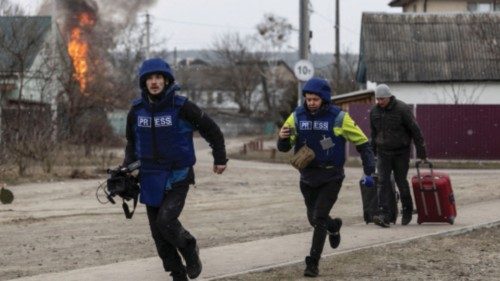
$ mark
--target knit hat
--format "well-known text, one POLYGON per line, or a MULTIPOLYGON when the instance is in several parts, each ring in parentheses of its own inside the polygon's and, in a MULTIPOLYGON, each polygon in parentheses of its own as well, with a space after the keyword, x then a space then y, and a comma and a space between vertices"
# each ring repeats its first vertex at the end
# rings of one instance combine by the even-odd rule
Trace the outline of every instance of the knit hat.
POLYGON ((381 84, 377 86, 375 90, 375 98, 388 98, 392 96, 390 89, 386 84, 381 84))

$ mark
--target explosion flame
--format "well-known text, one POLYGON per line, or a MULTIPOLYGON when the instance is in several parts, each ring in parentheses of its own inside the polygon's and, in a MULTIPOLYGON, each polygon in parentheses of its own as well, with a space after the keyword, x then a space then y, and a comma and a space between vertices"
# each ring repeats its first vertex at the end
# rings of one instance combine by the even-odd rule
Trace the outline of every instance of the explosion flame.
POLYGON ((95 25, 95 21, 89 13, 83 12, 77 16, 78 24, 71 29, 70 34, 70 38, 68 46, 68 51, 70 56, 72 60, 73 66, 75 72, 74 77, 78 81, 80 88, 81 92, 84 93, 86 89, 88 80, 88 55, 89 45, 84 35, 85 30, 95 25))

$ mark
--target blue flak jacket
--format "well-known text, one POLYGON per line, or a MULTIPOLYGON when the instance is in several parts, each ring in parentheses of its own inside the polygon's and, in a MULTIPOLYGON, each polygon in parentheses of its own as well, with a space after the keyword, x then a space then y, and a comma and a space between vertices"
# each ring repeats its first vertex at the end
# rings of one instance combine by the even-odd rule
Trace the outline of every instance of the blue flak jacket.
POLYGON ((305 144, 315 152, 316 156, 315 158, 308 167, 321 167, 334 166, 338 168, 343 167, 345 160, 345 144, 346 140, 342 137, 334 135, 334 126, 341 126, 344 114, 337 106, 329 106, 326 110, 315 115, 309 114, 305 108, 302 106, 296 109, 295 114, 296 129, 298 133, 298 139, 296 140, 295 151, 299 149, 305 144), (321 143, 330 138, 333 144, 333 145, 325 150, 321 143))
POLYGON ((172 170, 177 170, 193 166, 196 161, 193 140, 193 128, 191 124, 179 117, 180 109, 187 99, 184 97, 174 95, 175 88, 167 92, 166 98, 157 104, 151 104, 145 101, 145 95, 140 99, 136 100, 133 107, 135 120, 134 125, 135 141, 135 150, 137 158, 141 161, 140 178, 141 191, 140 202, 150 206, 160 206, 163 199, 166 186, 172 170))

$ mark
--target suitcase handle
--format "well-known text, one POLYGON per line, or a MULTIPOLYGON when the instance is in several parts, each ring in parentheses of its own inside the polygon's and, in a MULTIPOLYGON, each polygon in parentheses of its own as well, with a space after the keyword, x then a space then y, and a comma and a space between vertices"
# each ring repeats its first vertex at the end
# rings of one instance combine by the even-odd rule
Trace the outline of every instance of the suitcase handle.
POLYGON ((425 201, 424 196, 423 194, 424 190, 422 182, 422 179, 420 175, 420 165, 423 164, 427 164, 430 170, 432 183, 433 188, 432 189, 434 193, 435 200, 437 207, 438 214, 441 216, 441 208, 438 196, 438 193, 435 180, 433 168, 433 164, 429 161, 423 161, 420 160, 416 161, 415 165, 417 172, 417 176, 421 194, 422 192, 422 199, 425 212, 426 216, 428 215, 427 207, 425 201))
POLYGON ((419 160, 415 162, 415 164, 417 171, 420 169, 420 165, 423 164, 427 164, 429 168, 431 171, 432 173, 433 167, 433 166, 432 162, 428 161, 429 160, 423 161, 424 160, 419 160))
POLYGON ((430 170, 432 180, 434 189, 435 189, 434 173, 433 168, 433 164, 429 161, 425 161, 419 160, 415 162, 415 166, 417 171, 417 175, 420 185, 421 186, 422 186, 421 182, 420 171, 420 165, 423 164, 427 164, 430 170))
POLYGON ((417 171, 417 177, 419 182, 420 188, 421 189, 423 189, 422 180, 422 178, 420 172, 420 165, 423 164, 427 164, 430 170, 431 178, 433 186, 433 191, 437 190, 435 180, 433 168, 433 164, 429 161, 425 161, 419 160, 415 162, 415 166, 417 171))

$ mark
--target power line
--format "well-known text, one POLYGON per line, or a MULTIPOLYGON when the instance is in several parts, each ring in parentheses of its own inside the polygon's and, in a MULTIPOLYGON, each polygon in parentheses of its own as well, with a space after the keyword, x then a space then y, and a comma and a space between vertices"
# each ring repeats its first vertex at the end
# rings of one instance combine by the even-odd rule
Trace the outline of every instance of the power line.
POLYGON ((190 25, 194 25, 206 27, 210 28, 211 27, 217 28, 234 29, 257 30, 256 29, 255 27, 246 27, 230 25, 221 25, 205 23, 198 22, 184 21, 175 20, 163 18, 155 17, 157 16, 151 16, 160 21, 170 22, 179 24, 190 25))
MULTIPOLYGON (((334 21, 326 16, 321 14, 322 13, 316 12, 318 11, 311 10, 311 12, 314 16, 314 13, 319 18, 329 23, 334 27, 335 25, 334 21)), ((359 34, 359 31, 356 31, 345 26, 345 24, 340 26, 340 29, 351 32, 357 34, 359 34)), ((330 27, 331 26, 327 27, 330 28, 330 27)))

